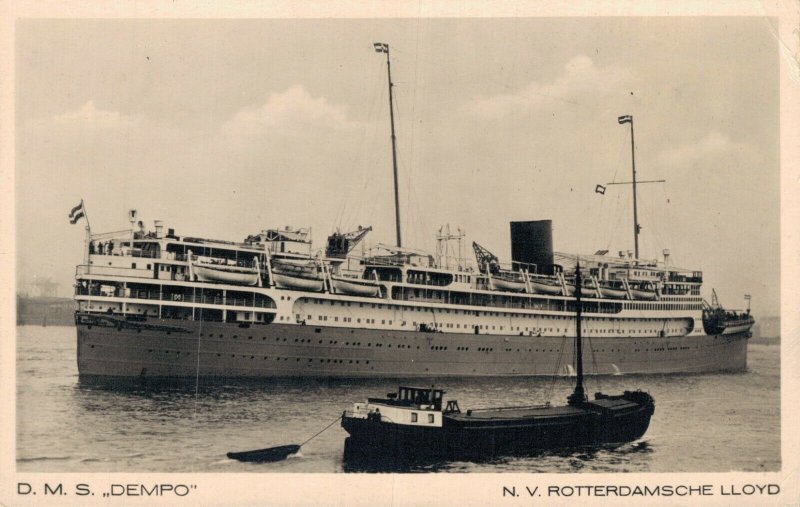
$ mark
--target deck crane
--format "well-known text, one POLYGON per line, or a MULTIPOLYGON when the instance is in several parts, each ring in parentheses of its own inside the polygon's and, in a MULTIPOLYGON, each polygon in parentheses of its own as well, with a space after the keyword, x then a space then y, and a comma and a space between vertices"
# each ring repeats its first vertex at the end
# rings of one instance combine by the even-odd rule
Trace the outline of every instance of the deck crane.
POLYGON ((359 225, 358 230, 344 233, 335 232, 327 238, 326 257, 331 258, 345 258, 366 235, 366 234, 372 230, 371 226, 364 228, 359 225))
POLYGON ((476 242, 472 243, 479 271, 483 273, 497 273, 500 269, 500 265, 498 257, 476 242))

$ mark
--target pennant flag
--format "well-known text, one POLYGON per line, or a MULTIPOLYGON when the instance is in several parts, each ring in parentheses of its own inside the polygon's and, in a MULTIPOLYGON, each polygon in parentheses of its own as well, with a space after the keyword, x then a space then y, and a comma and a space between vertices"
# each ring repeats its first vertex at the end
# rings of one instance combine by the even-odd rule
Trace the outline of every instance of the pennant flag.
POLYGON ((618 117, 618 122, 619 124, 632 123, 632 116, 630 115, 626 115, 618 117))
POLYGON ((598 184, 596 187, 595 192, 601 194, 603 196, 606 190, 606 187, 602 185, 598 184))
POLYGON ((69 219, 71 224, 76 224, 80 218, 85 217, 85 212, 83 202, 82 200, 81 203, 73 208, 72 209, 69 215, 69 219))
POLYGON ((383 53, 387 53, 389 52, 389 48, 388 44, 382 43, 374 43, 374 48, 376 52, 383 53))

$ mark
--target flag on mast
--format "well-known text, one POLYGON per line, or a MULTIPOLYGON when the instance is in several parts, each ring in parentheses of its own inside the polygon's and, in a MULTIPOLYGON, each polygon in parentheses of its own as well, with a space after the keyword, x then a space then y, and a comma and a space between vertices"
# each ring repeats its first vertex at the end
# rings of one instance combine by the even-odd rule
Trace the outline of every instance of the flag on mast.
POLYGON ((383 53, 388 53, 389 51, 389 45, 385 43, 374 43, 374 48, 376 52, 383 53))
POLYGON ((749 294, 745 294, 744 297, 745 300, 751 300, 751 295, 749 294))
POLYGON ((606 188, 605 186, 598 184, 597 186, 596 184, 595 192, 600 194, 603 195, 605 194, 606 188))
POLYGON ((68 218, 69 218, 71 224, 76 224, 80 219, 85 217, 85 213, 83 201, 81 200, 80 204, 72 208, 68 218))
POLYGON ((619 124, 632 123, 632 116, 630 115, 626 115, 618 117, 618 122, 619 124))

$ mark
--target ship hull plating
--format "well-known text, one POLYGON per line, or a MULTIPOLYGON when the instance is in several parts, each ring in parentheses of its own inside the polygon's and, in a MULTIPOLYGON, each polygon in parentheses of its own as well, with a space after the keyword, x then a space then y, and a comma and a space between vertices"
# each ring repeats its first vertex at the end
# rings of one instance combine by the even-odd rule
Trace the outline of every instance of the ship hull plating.
MULTIPOLYGON (((109 318, 105 324, 77 322, 77 353, 79 374, 90 376, 147 377, 321 377, 541 376, 571 373, 567 366, 554 372, 554 364, 568 365, 572 363, 572 342, 564 337, 543 337, 380 330, 355 328, 277 324, 243 326, 235 323, 163 319, 148 319, 146 324, 126 323, 116 325, 109 318)), ((719 371, 738 371, 746 369, 747 333, 737 335, 665 337, 593 337, 589 349, 588 374, 700 373, 719 371)))

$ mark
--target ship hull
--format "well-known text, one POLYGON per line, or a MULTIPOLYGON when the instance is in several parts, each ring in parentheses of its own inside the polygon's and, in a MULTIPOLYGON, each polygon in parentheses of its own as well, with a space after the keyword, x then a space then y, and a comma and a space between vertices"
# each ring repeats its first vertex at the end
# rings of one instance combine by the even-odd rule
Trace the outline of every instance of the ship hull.
MULTIPOLYGON (((473 334, 384 330, 289 324, 245 324, 150 318, 141 323, 106 318, 104 323, 77 322, 77 354, 79 375, 88 376, 135 377, 221 377, 225 378, 306 377, 403 377, 482 376, 552 376, 555 364, 567 365, 572 363, 572 346, 560 336, 477 335, 473 334)), ((691 373, 745 370, 748 332, 715 336, 701 335, 673 337, 593 337, 591 342, 593 361, 587 368, 587 374, 691 373)))

